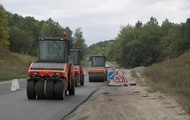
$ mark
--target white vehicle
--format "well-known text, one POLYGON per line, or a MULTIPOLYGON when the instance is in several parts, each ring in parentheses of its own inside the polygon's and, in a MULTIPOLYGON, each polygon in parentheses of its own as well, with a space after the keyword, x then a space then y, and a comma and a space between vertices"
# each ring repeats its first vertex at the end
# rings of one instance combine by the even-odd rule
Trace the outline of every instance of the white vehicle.
POLYGON ((110 68, 110 65, 109 64, 105 64, 106 69, 107 68, 110 68))

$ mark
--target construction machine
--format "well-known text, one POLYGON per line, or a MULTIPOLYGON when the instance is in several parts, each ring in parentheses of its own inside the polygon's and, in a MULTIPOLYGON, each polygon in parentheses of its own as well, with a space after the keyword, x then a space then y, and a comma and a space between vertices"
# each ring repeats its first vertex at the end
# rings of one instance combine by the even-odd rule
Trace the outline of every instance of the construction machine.
POLYGON ((70 63, 69 65, 68 61, 68 57, 70 52, 70 40, 68 37, 64 36, 65 37, 42 37, 38 39, 38 52, 37 61, 32 63, 29 67, 28 72, 29 79, 27 79, 27 89, 26 87, 27 95, 28 99, 46 99, 44 98, 51 99, 65 99, 65 95, 66 95, 68 91, 69 95, 74 95, 75 93, 75 82, 77 78, 75 77, 74 72, 74 64, 70 63))
POLYGON ((85 85, 84 84, 84 67, 81 63, 82 55, 80 48, 75 48, 77 49, 70 49, 69 62, 69 63, 73 63, 74 65, 74 73, 76 78, 77 78, 75 82, 75 87, 78 87, 80 83, 81 86, 85 85))
POLYGON ((91 66, 88 68, 89 82, 102 82, 107 81, 107 73, 108 71, 106 67, 105 66, 106 60, 105 56, 97 55, 93 55, 95 56, 91 56, 89 60, 90 60, 91 66))

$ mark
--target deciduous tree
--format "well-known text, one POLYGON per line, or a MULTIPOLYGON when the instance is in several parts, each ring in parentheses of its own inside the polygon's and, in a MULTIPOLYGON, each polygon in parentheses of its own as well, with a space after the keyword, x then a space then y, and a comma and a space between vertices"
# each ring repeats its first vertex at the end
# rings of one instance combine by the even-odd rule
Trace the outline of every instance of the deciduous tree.
POLYGON ((10 45, 8 44, 10 44, 8 39, 9 37, 9 33, 8 20, 8 16, 3 6, 0 4, 0 46, 6 47, 10 45))

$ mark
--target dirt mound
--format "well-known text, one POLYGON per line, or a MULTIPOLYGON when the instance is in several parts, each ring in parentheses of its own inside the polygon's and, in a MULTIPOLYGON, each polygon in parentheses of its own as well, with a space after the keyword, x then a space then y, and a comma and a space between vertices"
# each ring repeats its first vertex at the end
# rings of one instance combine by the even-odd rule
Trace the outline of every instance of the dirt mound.
MULTIPOLYGON (((162 94, 158 93, 149 93, 146 91, 146 87, 136 86, 132 86, 112 87, 108 86, 104 85, 106 86, 101 87, 88 101, 83 104, 74 112, 65 119, 68 120, 189 120, 190 118, 182 108, 182 107, 177 104, 173 99, 167 97, 162 94)), ((128 71, 126 76, 130 76, 128 71)))

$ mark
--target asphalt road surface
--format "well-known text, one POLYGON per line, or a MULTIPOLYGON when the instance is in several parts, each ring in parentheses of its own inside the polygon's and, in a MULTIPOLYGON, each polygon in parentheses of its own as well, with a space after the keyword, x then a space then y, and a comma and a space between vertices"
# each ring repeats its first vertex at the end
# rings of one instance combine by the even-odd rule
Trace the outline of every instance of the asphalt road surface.
POLYGON ((10 92, 11 87, 11 82, 6 82, 0 83, 0 120, 62 120, 78 106, 82 103, 95 91, 101 86, 106 83, 98 82, 88 83, 88 77, 86 74, 85 79, 85 81, 84 86, 80 86, 76 88, 76 95, 71 96, 67 95, 65 100, 29 100, 27 99, 26 90, 26 80, 19 80, 20 89, 16 91, 10 92))

